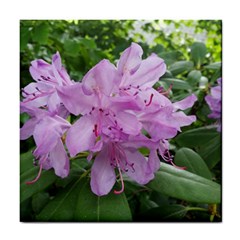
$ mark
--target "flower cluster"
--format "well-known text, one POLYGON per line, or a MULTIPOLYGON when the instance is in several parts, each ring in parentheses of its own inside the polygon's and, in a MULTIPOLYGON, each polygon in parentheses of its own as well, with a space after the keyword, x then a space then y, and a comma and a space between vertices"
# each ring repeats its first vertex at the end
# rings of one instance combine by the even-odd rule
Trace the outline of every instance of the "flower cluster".
POLYGON ((218 121, 218 127, 217 129, 220 133, 221 129, 221 103, 222 105, 221 96, 221 92, 222 78, 220 78, 216 81, 218 82, 218 86, 212 87, 210 91, 210 94, 205 97, 205 99, 211 111, 211 113, 207 116, 210 118, 217 119, 218 121))
POLYGON ((69 156, 73 157, 84 151, 90 152, 87 158, 90 162, 94 157, 94 161, 91 171, 91 188, 94 193, 100 196, 108 194, 119 177, 121 184, 121 189, 113 191, 118 194, 124 191, 123 173, 140 184, 145 184, 154 178, 154 174, 160 167, 159 157, 173 164, 172 156, 170 155, 168 140, 176 135, 182 126, 187 126, 196 120, 196 116, 188 116, 182 111, 192 106, 196 100, 196 96, 192 95, 180 101, 173 103, 167 98, 162 90, 156 90, 152 87, 166 71, 164 60, 153 54, 142 61, 142 48, 137 44, 133 43, 122 54, 116 66, 106 60, 102 60, 87 73, 80 82, 73 82, 62 65, 59 53, 54 54, 51 65, 42 60, 33 61, 29 71, 36 83, 31 83, 22 90, 24 99, 21 103, 21 111, 28 113, 31 117, 21 129, 21 139, 28 139, 32 134, 37 146, 33 153, 40 167, 39 175, 31 183, 37 181, 43 169, 54 168, 56 175, 66 177, 69 173, 69 156), (70 113, 81 117, 71 125, 66 119, 70 113), (140 153, 139 148, 147 148, 150 156, 146 157, 140 153))

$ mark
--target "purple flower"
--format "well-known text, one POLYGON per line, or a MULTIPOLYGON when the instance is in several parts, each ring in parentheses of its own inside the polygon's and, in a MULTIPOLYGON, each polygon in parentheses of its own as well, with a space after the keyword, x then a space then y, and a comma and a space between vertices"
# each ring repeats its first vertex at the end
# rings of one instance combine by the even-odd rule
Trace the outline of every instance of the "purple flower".
POLYGON ((55 111, 59 106, 61 102, 57 94, 56 89, 57 86, 68 86, 74 84, 74 83, 70 78, 63 66, 62 66, 60 54, 58 52, 52 56, 52 64, 50 64, 41 59, 35 60, 31 62, 30 73, 32 77, 36 82, 28 84, 26 87, 22 89, 22 94, 24 98, 22 102, 29 106, 38 107, 47 106, 50 111, 55 111))
POLYGON ((176 136, 177 132, 181 131, 181 127, 189 125, 196 120, 196 116, 188 116, 181 111, 191 107, 196 100, 196 96, 192 95, 178 102, 173 103, 162 93, 152 87, 166 71, 164 60, 153 54, 142 61, 142 48, 137 44, 133 43, 122 54, 116 67, 107 60, 102 60, 85 75, 80 83, 73 83, 62 66, 59 54, 54 55, 52 65, 40 60, 33 61, 30 71, 33 77, 37 82, 28 85, 23 91, 24 98, 22 105, 22 110, 28 113, 31 117, 21 129, 21 140, 33 135, 37 147, 33 154, 39 162, 40 170, 38 175, 34 182, 39 178, 42 169, 54 168, 57 175, 63 177, 67 176, 69 169, 69 161, 61 138, 66 133, 66 145, 71 158, 82 151, 89 151, 88 158, 89 162, 96 154, 91 173, 91 187, 93 192, 100 196, 108 194, 116 182, 116 171, 118 172, 121 184, 121 190, 113 190, 117 195, 124 191, 123 173, 140 184, 145 184, 154 178, 154 173, 160 168, 160 162, 158 154, 165 160, 173 164, 173 160, 170 154, 168 140, 176 136), (65 119, 69 112, 80 117, 72 126, 65 119), (149 149, 149 156, 145 157, 138 150, 142 147, 149 149), (142 132, 147 132, 146 137, 142 132))
POLYGON ((218 82, 218 86, 212 87, 210 91, 210 95, 207 95, 205 98, 206 101, 211 111, 212 111, 211 114, 208 115, 209 118, 218 119, 219 123, 218 127, 218 131, 221 131, 221 125, 220 121, 221 117, 221 106, 222 102, 221 97, 221 90, 222 78, 220 78, 216 81, 218 82))
POLYGON ((61 138, 69 127, 71 126, 69 122, 57 115, 45 110, 33 107, 27 107, 23 103, 21 106, 21 112, 27 112, 31 117, 23 126, 20 130, 20 139, 24 140, 32 136, 37 146, 33 153, 34 156, 40 167, 39 173, 37 177, 32 181, 27 183, 34 183, 39 179, 42 169, 46 169, 54 168, 56 175, 65 178, 69 173, 69 160, 67 155, 61 138))
POLYGON ((155 149, 157 144, 145 137, 146 136, 140 136, 131 138, 131 137, 127 140, 121 140, 117 142, 105 139, 102 149, 97 155, 92 167, 91 174, 91 188, 94 193, 100 196, 108 194, 114 185, 116 181, 115 167, 119 173, 120 179, 121 185, 122 185, 120 190, 114 190, 114 194, 121 194, 124 190, 124 183, 123 179, 122 172, 135 181, 140 184, 145 184, 154 178, 154 172, 158 170, 160 166, 160 162, 155 149), (138 148, 143 146, 148 147, 152 149, 148 158, 144 157, 138 150, 138 148))

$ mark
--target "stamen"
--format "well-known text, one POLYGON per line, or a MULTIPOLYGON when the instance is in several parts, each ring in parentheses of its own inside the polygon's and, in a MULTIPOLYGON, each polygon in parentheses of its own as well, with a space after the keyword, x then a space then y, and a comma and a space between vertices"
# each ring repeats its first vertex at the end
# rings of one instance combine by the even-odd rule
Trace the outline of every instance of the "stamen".
POLYGON ((159 87, 157 91, 163 95, 166 96, 168 96, 171 90, 172 90, 173 84, 170 84, 169 88, 164 92, 162 91, 163 89, 163 87, 159 87))
POLYGON ((170 162, 172 165, 173 166, 178 169, 182 170, 186 170, 188 168, 186 167, 181 167, 174 164, 173 161, 170 161, 170 162))
POLYGON ((120 190, 119 191, 115 190, 114 191, 115 194, 121 194, 124 190, 124 183, 122 175, 120 168, 119 166, 118 168, 119 173, 120 177, 121 185, 122 186, 120 190))
POLYGON ((98 133, 97 124, 95 124, 94 127, 93 133, 94 132, 96 137, 98 137, 98 133))
POLYGON ((153 96, 155 95, 151 94, 149 102, 144 106, 149 106, 152 102, 153 96))
POLYGON ((42 170, 42 164, 40 164, 40 168, 37 176, 34 180, 26 182, 26 184, 32 184, 36 182, 36 180, 37 182, 39 178, 40 178, 42 170))

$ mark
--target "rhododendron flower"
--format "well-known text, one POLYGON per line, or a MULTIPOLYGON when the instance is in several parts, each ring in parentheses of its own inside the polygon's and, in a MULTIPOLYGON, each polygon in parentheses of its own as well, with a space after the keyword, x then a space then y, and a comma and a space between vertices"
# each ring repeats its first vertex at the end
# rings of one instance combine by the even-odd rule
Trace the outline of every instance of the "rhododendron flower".
POLYGON ((56 176, 65 177, 69 174, 69 160, 67 155, 63 144, 61 138, 68 128, 71 126, 69 122, 57 115, 45 110, 37 108, 31 107, 27 107, 23 104, 21 107, 21 112, 27 112, 31 117, 23 126, 20 130, 20 139, 24 140, 32 136, 33 136, 35 142, 37 147, 33 152, 33 154, 40 167, 39 173, 37 177, 32 181, 28 183, 32 183, 37 181, 40 176, 42 169, 46 169, 54 168, 56 176))
POLYGON ((219 122, 218 127, 218 131, 221 131, 221 106, 222 102, 221 97, 221 90, 222 78, 220 78, 216 81, 218 82, 218 86, 212 87, 210 91, 210 95, 207 95, 205 98, 206 101, 209 106, 210 110, 212 111, 211 114, 208 115, 209 118, 218 119, 219 122))
POLYGON ((74 84, 74 83, 70 78, 64 67, 62 66, 60 54, 58 52, 52 56, 52 64, 50 64, 41 59, 35 60, 31 62, 30 73, 32 78, 37 82, 31 83, 22 89, 22 94, 24 98, 22 103, 32 106, 36 107, 47 106, 50 111, 56 110, 59 106, 61 102, 57 94, 56 89, 57 86, 68 86, 74 84))
MULTIPOLYGON (((41 60, 33 61, 30 71, 37 83, 28 85, 23 91, 24 99, 22 105, 32 118, 25 123, 21 131, 22 140, 33 135, 37 147, 33 154, 39 159, 40 173, 42 168, 47 169, 53 167, 57 175, 63 177, 67 176, 69 169, 69 163, 61 137, 66 133, 66 146, 71 157, 83 151, 89 151, 88 160, 94 160, 91 172, 91 189, 97 195, 101 196, 110 193, 118 177, 121 183, 121 190, 114 189, 115 194, 121 194, 124 190, 123 174, 140 184, 145 184, 154 178, 154 173, 160 168, 160 162, 158 154, 165 160, 174 165, 172 157, 170 153, 168 140, 176 136, 183 126, 189 125, 196 120, 196 116, 188 116, 181 111, 191 107, 196 100, 196 96, 192 95, 180 101, 173 103, 161 92, 154 89, 153 86, 166 71, 166 65, 163 59, 152 53, 147 59, 142 59, 143 50, 138 44, 133 43, 122 54, 116 66, 104 59, 87 72, 80 83, 73 83, 62 66, 59 54, 54 55, 52 66, 41 60), (65 119, 68 112, 81 117, 71 125, 65 119), (149 157, 142 155, 138 149, 142 147, 149 149, 149 157)), ((39 175, 34 181, 38 179, 39 175)))
POLYGON ((145 184, 154 178, 154 172, 158 170, 160 166, 160 162, 157 153, 153 148, 158 145, 144 136, 138 136, 128 140, 112 141, 109 139, 104 138, 104 142, 103 146, 101 150, 97 155, 92 167, 91 174, 91 185, 92 191, 96 194, 100 196, 108 194, 114 185, 116 180, 116 176, 115 169, 119 175, 121 184, 122 185, 120 190, 114 190, 114 194, 121 194, 124 190, 124 183, 122 173, 124 173, 129 177, 135 181, 140 184, 145 184), (145 158, 137 149, 144 146, 152 149, 148 158, 145 158))

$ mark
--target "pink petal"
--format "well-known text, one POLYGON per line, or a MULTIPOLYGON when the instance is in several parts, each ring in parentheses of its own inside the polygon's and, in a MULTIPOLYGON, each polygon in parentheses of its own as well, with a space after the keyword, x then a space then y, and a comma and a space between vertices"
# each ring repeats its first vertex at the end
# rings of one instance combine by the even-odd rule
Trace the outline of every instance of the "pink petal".
POLYGON ((33 132, 36 125, 38 121, 38 119, 36 118, 32 118, 28 120, 23 126, 20 130, 20 138, 21 140, 25 140, 34 134, 33 133, 33 132))
POLYGON ((164 60, 158 57, 154 54, 153 54, 147 58, 148 59, 143 60, 140 66, 136 72, 132 75, 131 80, 132 84, 141 86, 146 88, 148 87, 152 87, 166 71, 166 65, 164 62, 164 60))
POLYGON ((83 91, 87 94, 89 95, 93 93, 97 93, 104 94, 108 96, 112 93, 118 90, 118 86, 119 84, 120 78, 116 69, 114 65, 112 64, 107 60, 103 60, 100 62, 89 71, 85 76, 82 81, 83 83, 83 91))
POLYGON ((127 175, 138 183, 141 184, 145 184, 147 183, 154 178, 154 174, 153 173, 149 171, 149 168, 146 160, 144 156, 134 149, 132 151, 130 150, 125 150, 125 153, 128 161, 131 165, 133 162, 133 169, 135 170, 129 169, 126 173, 127 175))
POLYGON ((179 125, 179 127, 187 126, 192 124, 192 123, 196 121, 196 116, 192 115, 188 116, 183 112, 176 112, 172 114, 172 115, 176 121, 179 125))
POLYGON ((70 112, 76 115, 82 114, 83 115, 90 112, 92 109, 92 107, 96 107, 97 105, 97 96, 95 95, 88 95, 84 94, 82 88, 82 83, 78 83, 73 85, 69 86, 58 87, 57 90, 59 96, 61 100, 64 105, 68 110, 70 112))
POLYGON ((56 145, 50 153, 50 155, 49 157, 51 160, 52 167, 54 168, 55 172, 56 175, 61 177, 63 178, 68 176, 69 172, 69 160, 62 142, 59 138, 56 145))
POLYGON ((142 125, 138 120, 136 116, 130 113, 126 112, 118 112, 116 116, 116 120, 119 127, 122 128, 122 132, 126 133, 127 134, 134 135, 138 135, 140 133, 142 126, 142 125))
POLYGON ((93 131, 94 130, 94 126, 96 123, 94 118, 90 116, 85 115, 80 118, 80 119, 76 121, 68 131, 66 139, 66 144, 70 154, 73 158, 77 153, 91 149, 95 144, 95 141, 96 137, 93 131))
POLYGON ((130 47, 125 50, 124 51, 121 56, 119 61, 117 65, 118 71, 123 74, 127 72, 131 73, 131 74, 135 72, 141 63, 143 51, 141 47, 137 44, 136 43, 132 43, 130 47))
POLYGON ((91 183, 90 181, 92 191, 97 195, 100 196, 107 195, 111 190, 116 180, 116 177, 114 169, 110 164, 110 156, 108 147, 105 147, 97 156, 93 164, 91 171, 91 183))
POLYGON ((154 172, 153 173, 157 171, 160 167, 160 161, 158 157, 157 151, 155 150, 151 150, 149 156, 148 160, 148 164, 150 172, 154 172))
POLYGON ((197 97, 193 94, 189 96, 180 101, 173 103, 174 109, 177 110, 177 109, 184 110, 193 106, 193 104, 197 101, 197 97))
POLYGON ((65 131, 69 126, 70 124, 65 120, 57 116, 55 117, 46 116, 46 117, 37 124, 34 130, 33 135, 37 147, 35 151, 36 156, 43 155, 49 153, 56 145, 58 141, 62 136, 65 131))

